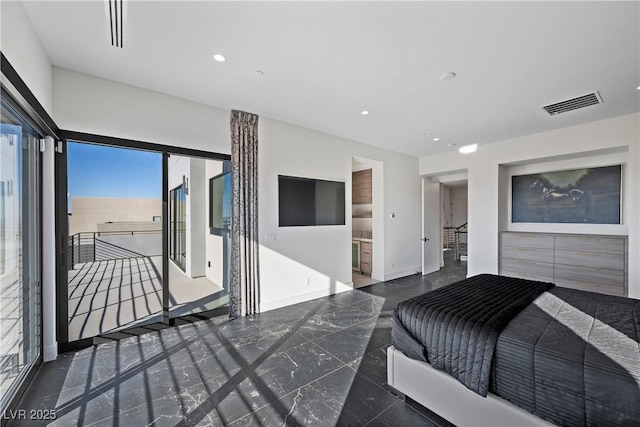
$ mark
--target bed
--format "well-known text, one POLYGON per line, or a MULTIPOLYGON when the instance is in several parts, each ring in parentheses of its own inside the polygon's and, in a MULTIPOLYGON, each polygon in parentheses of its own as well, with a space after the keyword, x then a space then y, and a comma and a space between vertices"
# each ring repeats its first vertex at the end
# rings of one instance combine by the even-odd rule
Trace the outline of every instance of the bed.
POLYGON ((408 396, 457 425, 505 426, 554 424, 572 426, 640 426, 640 300, 612 296, 558 287, 548 283, 485 274, 472 277, 400 303, 395 309, 391 346, 388 350, 388 383, 392 388, 408 396))

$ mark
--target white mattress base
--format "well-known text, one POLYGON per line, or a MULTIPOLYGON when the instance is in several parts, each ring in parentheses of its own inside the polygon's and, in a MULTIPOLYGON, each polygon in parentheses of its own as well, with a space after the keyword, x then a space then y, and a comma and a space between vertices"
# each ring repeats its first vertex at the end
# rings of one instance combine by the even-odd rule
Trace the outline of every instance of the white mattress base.
POLYGON ((457 426, 502 426, 506 427, 527 426, 554 426, 546 421, 494 395, 490 394, 485 398, 468 389, 456 379, 448 374, 432 367, 428 363, 417 361, 406 356, 391 345, 387 350, 388 385, 409 397, 457 426))

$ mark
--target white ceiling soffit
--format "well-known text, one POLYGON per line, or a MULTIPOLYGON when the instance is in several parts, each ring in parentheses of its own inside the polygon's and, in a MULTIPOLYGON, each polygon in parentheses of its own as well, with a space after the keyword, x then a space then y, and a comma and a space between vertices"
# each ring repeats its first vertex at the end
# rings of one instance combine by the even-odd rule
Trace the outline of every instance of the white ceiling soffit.
POLYGON ((124 50, 111 47, 103 1, 27 1, 23 5, 53 65, 74 70, 227 109, 238 108, 305 127, 397 151, 419 155, 455 150, 462 145, 489 142, 637 112, 640 108, 640 2, 292 2, 127 1, 124 50), (598 90, 605 104, 551 117, 539 108, 551 102, 598 90), (439 78, 449 71, 457 74, 451 81, 439 78), (227 57, 223 64, 213 60, 217 52, 227 57))

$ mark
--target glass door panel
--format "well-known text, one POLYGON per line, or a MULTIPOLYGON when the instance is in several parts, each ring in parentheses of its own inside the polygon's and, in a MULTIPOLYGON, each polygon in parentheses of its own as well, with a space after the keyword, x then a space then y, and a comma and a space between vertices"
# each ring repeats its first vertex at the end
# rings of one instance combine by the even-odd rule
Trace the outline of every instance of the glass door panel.
POLYGON ((74 142, 69 142, 67 146, 69 235, 68 240, 68 328, 69 342, 107 334, 131 327, 162 321, 163 263, 162 248, 162 157, 159 153, 74 142))
POLYGON ((230 163, 226 162, 185 156, 170 155, 168 169, 168 178, 170 218, 169 260, 169 285, 170 317, 176 317, 211 310, 228 304, 231 209, 231 180, 230 163))
POLYGON ((40 170, 39 135, 11 109, 5 101, 3 93, 0 127, 0 409, 3 413, 18 388, 30 369, 36 362, 41 354, 40 285, 40 268, 41 262, 40 247, 41 235, 40 218, 40 170))

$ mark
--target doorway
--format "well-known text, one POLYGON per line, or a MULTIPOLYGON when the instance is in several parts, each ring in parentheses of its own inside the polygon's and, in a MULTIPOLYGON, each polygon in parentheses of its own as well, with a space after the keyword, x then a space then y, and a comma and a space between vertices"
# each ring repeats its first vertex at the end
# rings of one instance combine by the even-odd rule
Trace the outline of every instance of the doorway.
POLYGON ((443 253, 442 262, 443 266, 460 265, 466 265, 468 254, 468 184, 467 180, 456 180, 442 183, 442 217, 443 253))
POLYGON ((173 323, 173 319, 225 307, 228 303, 230 212, 230 163, 225 155, 190 155, 187 150, 142 143, 112 145, 101 142, 67 141, 63 144, 65 156, 59 156, 58 199, 65 212, 58 238, 65 242, 64 263, 67 267, 58 273, 58 330, 61 351, 88 346, 105 338, 119 337, 124 332, 156 323, 173 323))
POLYGON ((354 288, 364 287, 384 280, 384 267, 382 241, 383 232, 382 199, 382 180, 383 166, 382 162, 363 158, 353 157, 352 162, 352 233, 351 248, 352 282, 354 288))

